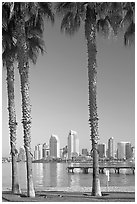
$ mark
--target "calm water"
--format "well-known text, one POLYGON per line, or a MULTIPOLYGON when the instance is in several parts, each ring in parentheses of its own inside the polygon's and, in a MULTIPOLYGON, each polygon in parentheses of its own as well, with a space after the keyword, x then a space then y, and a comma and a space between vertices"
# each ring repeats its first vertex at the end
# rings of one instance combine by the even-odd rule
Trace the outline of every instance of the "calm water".
MULTIPOLYGON (((80 171, 73 174, 72 173, 68 173, 66 169, 68 165, 67 163, 33 163, 33 172, 34 184, 37 189, 43 189, 43 191, 45 187, 91 187, 92 185, 92 172, 87 173, 89 174, 84 174, 80 171)), ((109 187, 110 186, 135 186, 135 175, 133 175, 131 170, 121 170, 121 174, 117 174, 112 171, 110 175, 109 187)), ((11 163, 3 163, 2 166, 2 185, 3 189, 7 188, 11 188, 11 163)), ((21 189, 26 189, 26 163, 18 163, 19 176, 19 180, 21 189)), ((106 175, 104 174, 100 174, 100 178, 101 186, 106 186, 106 175)))

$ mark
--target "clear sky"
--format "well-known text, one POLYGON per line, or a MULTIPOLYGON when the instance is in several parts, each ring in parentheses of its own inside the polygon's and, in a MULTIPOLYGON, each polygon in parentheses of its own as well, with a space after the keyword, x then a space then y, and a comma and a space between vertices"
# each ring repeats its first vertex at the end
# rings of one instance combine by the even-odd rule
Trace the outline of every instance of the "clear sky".
MULTIPOLYGON (((90 131, 88 123, 88 88, 87 65, 87 56, 86 41, 84 35, 83 25, 77 34, 70 37, 60 33, 60 21, 56 19, 54 26, 51 26, 50 22, 46 22, 45 27, 44 37, 47 53, 42 56, 39 56, 36 66, 31 65, 30 74, 30 95, 32 107, 32 150, 34 146, 40 143, 49 142, 50 134, 57 134, 60 140, 60 146, 63 147, 67 144, 67 137, 70 130, 77 131, 80 142, 80 149, 85 148, 91 149, 90 136, 90 131)), ((115 143, 122 141, 130 141, 133 146, 135 145, 135 49, 134 45, 127 48, 124 47, 122 36, 120 34, 116 40, 115 38, 105 39, 98 35, 97 38, 97 62, 98 66, 97 91, 97 99, 99 122, 99 127, 100 143, 106 143, 107 145, 109 137, 114 137, 115 143)), ((2 156, 8 156, 10 151, 10 146, 8 122, 7 99, 6 74, 6 70, 3 68, 2 79, 2 156)), ((23 145, 23 130, 21 122, 21 104, 20 83, 18 71, 16 68, 15 79, 16 108, 18 126, 17 131, 17 148, 23 145)))

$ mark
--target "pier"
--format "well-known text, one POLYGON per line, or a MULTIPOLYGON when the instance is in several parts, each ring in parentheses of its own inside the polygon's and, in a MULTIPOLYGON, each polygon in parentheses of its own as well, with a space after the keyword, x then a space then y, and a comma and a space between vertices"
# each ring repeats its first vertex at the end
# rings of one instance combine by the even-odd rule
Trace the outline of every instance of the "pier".
MULTIPOLYGON (((119 174, 120 173, 120 169, 131 169, 133 174, 135 173, 135 166, 99 166, 99 173, 105 173, 105 171, 106 169, 111 170, 109 169, 114 169, 114 172, 119 174)), ((93 166, 87 166, 89 167, 83 166, 69 166, 67 167, 68 173, 72 172, 70 173, 74 173, 74 169, 81 169, 84 174, 88 174, 89 170, 88 172, 89 169, 93 169, 93 166)))

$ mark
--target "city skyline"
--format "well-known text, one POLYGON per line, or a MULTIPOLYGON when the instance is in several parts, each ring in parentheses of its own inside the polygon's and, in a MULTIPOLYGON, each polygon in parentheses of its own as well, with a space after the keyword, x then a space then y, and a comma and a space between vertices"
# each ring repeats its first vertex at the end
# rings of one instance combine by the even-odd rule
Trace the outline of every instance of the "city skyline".
MULTIPOLYGON (((81 149, 81 144, 91 150, 90 135, 90 131, 88 121, 88 90, 87 67, 86 42, 84 36, 83 26, 78 33, 71 37, 66 36, 60 33, 60 21, 57 19, 54 26, 51 26, 49 22, 46 24, 44 36, 47 52, 44 56, 39 56, 37 64, 33 67, 31 64, 30 75, 30 95, 32 107, 32 147, 39 143, 44 143, 45 140, 48 140, 51 134, 57 134, 62 138, 61 142, 61 146, 65 146, 65 137, 70 129, 75 129, 79 136, 81 149)), ((108 39, 104 39, 103 37, 97 36, 97 48, 98 52, 97 59, 98 68, 97 83, 97 99, 99 122, 99 130, 100 142, 105 142, 111 137, 115 137, 115 141, 122 140, 131 141, 133 146, 135 143, 135 63, 135 53, 134 44, 130 47, 125 48, 123 44, 123 39, 121 33, 117 39, 112 38, 108 39)), ((3 67, 2 82, 2 156, 9 155, 10 151, 8 120, 7 102, 6 71, 3 67)), ((15 75, 15 89, 17 120, 18 124, 17 129, 17 148, 23 145, 23 130, 21 122, 22 115, 21 110, 21 100, 18 70, 16 68, 15 75)))
MULTIPOLYGON (((132 145, 130 141, 118 141, 116 144, 114 138, 111 138, 109 138, 107 142, 108 142, 108 146, 106 143, 98 143, 98 151, 100 152, 101 149, 101 155, 103 155, 103 157, 108 157, 109 159, 114 158, 117 153, 119 145, 120 143, 120 146, 124 144, 124 149, 127 145, 128 148, 129 146, 134 148, 136 147, 132 145), (112 139, 114 139, 113 140, 112 144, 110 141, 112 141, 112 139), (109 145, 109 141, 111 143, 111 145, 109 145), (114 147, 115 145, 115 149, 114 147)), ((43 151, 43 155, 45 154, 47 156, 43 156, 44 157, 46 158, 48 156, 55 157, 59 157, 56 155, 52 155, 54 154, 50 152, 54 152, 53 147, 51 147, 50 142, 50 141, 53 136, 55 140, 57 137, 57 140, 60 144, 60 138, 56 135, 51 135, 51 136, 48 143, 47 140, 44 144, 40 143, 36 145, 35 144, 34 150, 31 151, 34 152, 34 158, 37 158, 42 159, 42 154, 42 150, 46 150, 45 151, 45 152, 43 151), (41 154, 39 156, 37 155, 40 150, 41 152, 41 154)), ((58 146, 61 147, 58 149, 62 150, 67 147, 68 158, 70 159, 72 157, 71 152, 73 153, 75 152, 79 153, 76 155, 80 155, 82 154, 82 150, 86 150, 85 149, 90 153, 91 150, 87 148, 82 148, 80 152, 79 149, 79 148, 74 145, 76 147, 72 147, 72 149, 76 151, 72 152, 74 151, 71 151, 71 148, 68 148, 70 142, 69 141, 67 137, 66 140, 66 145, 62 147, 58 146)), ((68 137, 69 136, 74 134, 76 135, 78 140, 79 140, 78 136, 76 132, 71 130, 70 129, 68 137)), ((57 149, 56 145, 52 145, 55 147, 55 151, 56 153, 57 149)), ((19 148, 24 148, 23 146, 19 148)), ((123 154, 125 154, 124 152, 123 154)), ((125 150, 126 152, 126 149, 125 150)))

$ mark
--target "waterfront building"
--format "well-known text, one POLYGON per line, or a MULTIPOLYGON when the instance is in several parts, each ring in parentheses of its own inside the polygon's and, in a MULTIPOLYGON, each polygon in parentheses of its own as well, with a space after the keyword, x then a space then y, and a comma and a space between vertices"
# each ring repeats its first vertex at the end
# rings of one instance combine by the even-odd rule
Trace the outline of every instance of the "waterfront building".
POLYGON ((62 158, 67 159, 68 157, 68 146, 67 145, 63 148, 62 157, 62 158))
POLYGON ((43 150, 42 149, 43 145, 41 144, 39 144, 35 146, 34 155, 34 160, 39 160, 43 158, 43 150))
POLYGON ((117 144, 117 158, 120 159, 127 159, 132 158, 133 155, 132 150, 131 143, 129 142, 121 142, 117 144))
POLYGON ((121 142, 117 143, 117 158, 120 159, 126 159, 126 142, 121 142))
POLYGON ((114 138, 112 137, 110 138, 109 138, 108 142, 108 146, 107 157, 111 159, 112 158, 114 158, 114 138))
POLYGON ((21 147, 20 147, 18 155, 18 161, 23 161, 23 163, 26 159, 25 150, 23 146, 21 147))
POLYGON ((43 154, 43 159, 46 159, 49 155, 49 147, 47 143, 44 143, 42 148, 43 154))
POLYGON ((88 156, 88 150, 84 148, 82 150, 82 155, 84 156, 88 156))
POLYGON ((73 157, 77 157, 79 154, 79 139, 77 134, 78 133, 72 130, 70 130, 68 137, 68 159, 72 159, 73 157))
POLYGON ((102 158, 106 157, 106 144, 104 143, 100 144, 98 144, 98 149, 99 157, 102 158))
POLYGON ((53 135, 53 133, 50 138, 49 144, 50 148, 50 156, 54 158, 60 158, 60 144, 59 139, 57 135, 53 135))
POLYGON ((132 158, 132 149, 131 144, 132 143, 128 142, 126 144, 126 159, 132 158))

